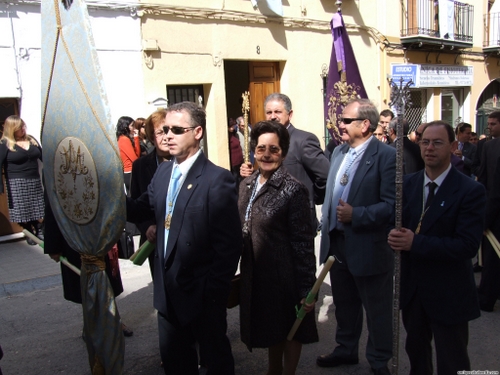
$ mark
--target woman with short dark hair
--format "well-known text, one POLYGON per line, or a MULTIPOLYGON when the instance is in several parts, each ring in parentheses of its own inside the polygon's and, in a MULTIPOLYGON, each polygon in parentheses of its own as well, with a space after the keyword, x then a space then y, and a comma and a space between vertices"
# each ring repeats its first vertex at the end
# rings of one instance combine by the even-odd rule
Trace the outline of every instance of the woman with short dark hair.
POLYGON ((288 152, 289 146, 289 134, 285 127, 276 122, 260 122, 253 127, 251 135, 251 146, 258 164, 258 169, 250 176, 244 179, 240 185, 238 202, 241 220, 243 224, 244 248, 241 260, 240 323, 242 340, 250 350, 254 348, 269 348, 269 364, 268 375, 291 375, 295 374, 303 344, 319 341, 315 321, 314 304, 306 305, 307 314, 292 341, 287 341, 287 336, 296 318, 295 307, 301 305, 315 281, 316 265, 312 221, 307 188, 288 173, 282 163, 288 152))

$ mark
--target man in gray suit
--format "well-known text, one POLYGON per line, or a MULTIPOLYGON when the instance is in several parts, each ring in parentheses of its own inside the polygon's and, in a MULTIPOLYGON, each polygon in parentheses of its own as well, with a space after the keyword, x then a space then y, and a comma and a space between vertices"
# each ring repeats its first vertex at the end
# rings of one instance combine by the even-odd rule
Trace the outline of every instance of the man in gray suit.
MULTIPOLYGON (((280 93, 273 93, 266 98, 264 104, 265 113, 267 121, 277 121, 287 128, 290 136, 290 145, 288 153, 283 163, 290 174, 305 185, 309 193, 309 200, 313 221, 313 227, 315 231, 318 226, 316 215, 315 205, 319 205, 323 203, 326 189, 326 182, 328 174, 329 162, 321 148, 318 139, 314 134, 301 130, 295 128, 291 123, 293 113, 291 100, 288 96, 280 93)), ((240 170, 240 174, 244 177, 249 176, 252 172, 251 166, 243 164, 240 170)))
POLYGON ((331 283, 337 323, 336 338, 337 346, 332 353, 317 357, 317 364, 322 367, 333 367, 346 364, 357 364, 359 340, 363 324, 363 306, 366 312, 369 335, 366 351, 366 356, 374 374, 390 374, 387 363, 392 356, 392 307, 393 285, 393 253, 387 243, 387 236, 394 223, 395 183, 395 149, 371 137, 379 118, 377 108, 367 99, 356 99, 345 107, 340 123, 344 144, 335 148, 328 177, 325 201, 322 208, 322 231, 320 261, 324 263, 330 254, 337 258, 330 272, 331 283))

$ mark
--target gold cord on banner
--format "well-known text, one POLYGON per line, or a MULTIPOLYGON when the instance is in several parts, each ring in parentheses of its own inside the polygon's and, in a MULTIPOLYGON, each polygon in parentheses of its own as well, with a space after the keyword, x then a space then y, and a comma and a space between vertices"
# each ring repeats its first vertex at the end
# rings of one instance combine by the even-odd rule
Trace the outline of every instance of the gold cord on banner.
POLYGON ((248 113, 250 109, 250 95, 249 91, 245 91, 242 95, 243 102, 242 105, 242 109, 244 121, 244 141, 245 145, 244 150, 244 162, 248 164, 250 160, 249 156, 250 152, 249 147, 249 142, 248 119, 248 113))
POLYGON ((94 255, 88 254, 80 254, 81 259, 82 263, 82 269, 83 269, 89 274, 101 271, 104 271, 106 267, 104 256, 99 257, 94 255), (95 266, 98 268, 93 270, 92 270, 89 266, 95 266))
POLYGON ((54 0, 57 28, 56 40, 53 53, 52 64, 50 70, 50 77, 49 79, 44 110, 42 117, 41 132, 41 139, 43 135, 43 131, 48 103, 51 87, 55 65, 59 42, 59 38, 62 42, 74 72, 88 104, 106 138, 121 162, 121 159, 116 141, 112 140, 109 135, 97 114, 92 104, 88 94, 79 75, 63 34, 60 13, 59 2, 58 0, 54 0))

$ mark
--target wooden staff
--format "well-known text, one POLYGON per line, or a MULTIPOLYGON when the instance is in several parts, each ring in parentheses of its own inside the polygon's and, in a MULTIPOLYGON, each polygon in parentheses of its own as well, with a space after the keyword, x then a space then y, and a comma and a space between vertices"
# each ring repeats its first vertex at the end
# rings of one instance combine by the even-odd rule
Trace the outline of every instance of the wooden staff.
POLYGON ((500 243, 490 229, 487 229, 484 234, 487 238, 500 259, 500 243))
MULTIPOLYGON (((400 230, 402 227, 402 209, 403 187, 403 139, 404 135, 403 128, 403 123, 405 112, 405 108, 411 104, 409 86, 413 83, 411 79, 405 84, 403 84, 403 77, 400 78, 399 86, 390 79, 391 91, 391 101, 388 106, 395 106, 397 114, 396 141, 396 179, 395 183, 396 187, 395 212, 395 229, 400 230)), ((394 251, 394 281, 393 316, 393 342, 392 375, 398 375, 399 355, 400 315, 400 292, 401 260, 401 251, 394 251)))
POLYGON ((305 304, 309 304, 313 302, 316 298, 316 296, 323 281, 334 262, 335 258, 333 256, 329 256, 323 267, 323 268, 318 277, 311 290, 306 297, 305 302, 297 313, 297 318, 288 335, 286 340, 291 341, 294 336, 302 321, 306 314, 304 307, 305 304))
MULTIPOLYGON (((79 269, 67 260, 67 258, 63 256, 60 256, 60 262, 67 266, 69 268, 77 274, 80 275, 80 269, 79 269)), ((37 237, 26 229, 24 229, 23 232, 24 234, 35 242, 41 247, 44 248, 44 242, 37 237)))
POLYGON ((242 109, 244 121, 244 144, 245 142, 244 149, 244 160, 245 164, 249 163, 250 159, 249 157, 250 153, 249 147, 249 142, 248 119, 248 113, 250 109, 250 95, 249 91, 245 91, 242 95, 243 102, 242 103, 242 109))

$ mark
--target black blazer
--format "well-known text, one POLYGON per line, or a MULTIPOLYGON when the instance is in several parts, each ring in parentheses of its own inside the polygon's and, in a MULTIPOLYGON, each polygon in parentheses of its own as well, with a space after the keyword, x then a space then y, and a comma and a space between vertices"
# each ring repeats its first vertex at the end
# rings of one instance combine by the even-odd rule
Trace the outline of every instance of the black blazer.
MULTIPOLYGON (((131 186, 130 185, 131 198, 135 200, 139 198, 143 193, 147 191, 149 185, 157 169, 157 161, 156 152, 154 151, 133 161, 132 167, 131 186)), ((150 225, 155 225, 155 221, 154 217, 136 224, 143 237, 150 225)))
MULTIPOLYGON (((421 156, 420 147, 405 136, 403 139, 403 162, 404 160, 403 169, 403 175, 414 173, 423 169, 425 165, 423 160, 421 156)), ((390 142, 389 146, 396 148, 396 142, 390 142)))
POLYGON ((154 306, 159 312, 168 317, 168 312, 173 310, 181 325, 191 323, 208 303, 214 303, 226 306, 230 288, 230 283, 235 274, 242 249, 242 233, 237 204, 236 184, 230 172, 213 164, 201 153, 189 171, 178 195, 173 212, 167 247, 165 252, 164 234, 165 204, 173 163, 164 163, 160 164, 146 192, 137 200, 127 199, 127 220, 142 220, 154 211, 158 230, 156 248, 158 259, 154 266, 154 306))
MULTIPOLYGON (((402 251, 401 266, 401 308, 405 308, 417 292, 424 309, 433 321, 443 324, 452 325, 471 320, 480 316, 478 300, 471 259, 477 254, 483 230, 486 200, 484 187, 458 171, 452 167, 436 194, 434 199, 423 219, 419 233, 415 235, 410 251, 402 251)), ((423 192, 424 170, 404 177, 403 192, 403 227, 416 231, 423 207, 423 192)))

